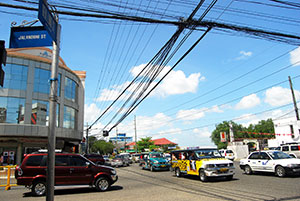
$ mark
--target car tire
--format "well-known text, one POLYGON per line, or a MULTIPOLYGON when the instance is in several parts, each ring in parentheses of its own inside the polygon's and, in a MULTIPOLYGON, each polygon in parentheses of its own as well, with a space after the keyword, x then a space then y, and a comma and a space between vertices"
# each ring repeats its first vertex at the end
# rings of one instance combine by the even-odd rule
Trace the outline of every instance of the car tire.
POLYGON ((209 181, 208 180, 208 178, 205 173, 203 169, 202 168, 199 172, 199 175, 200 181, 205 182, 209 181))
POLYGON ((33 195, 37 196, 41 196, 45 195, 46 191, 46 182, 44 181, 39 180, 41 181, 36 181, 34 182, 31 190, 32 190, 33 195))
POLYGON ((150 171, 153 172, 154 170, 153 166, 151 165, 150 167, 150 171))
POLYGON ((175 176, 177 177, 181 177, 180 167, 179 169, 178 166, 175 170, 175 176))
POLYGON ((252 170, 250 166, 248 165, 246 165, 244 170, 245 174, 250 175, 252 174, 252 170))
POLYGON ((231 176, 226 176, 226 180, 229 181, 231 181, 233 179, 233 175, 229 175, 231 176))
POLYGON ((95 185, 95 187, 97 191, 101 191, 101 192, 105 191, 110 187, 110 183, 108 179, 104 177, 100 177, 96 180, 95 185))
POLYGON ((283 177, 287 174, 286 173, 285 169, 281 166, 277 166, 275 170, 276 175, 279 177, 283 177))

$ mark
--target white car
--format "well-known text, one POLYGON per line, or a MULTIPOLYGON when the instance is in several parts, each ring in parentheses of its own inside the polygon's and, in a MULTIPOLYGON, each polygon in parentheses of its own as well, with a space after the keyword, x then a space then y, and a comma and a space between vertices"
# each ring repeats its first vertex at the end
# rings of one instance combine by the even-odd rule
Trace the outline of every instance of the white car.
POLYGON ((233 161, 235 158, 235 156, 232 150, 226 149, 223 149, 219 150, 219 151, 221 155, 221 156, 225 158, 233 161))
POLYGON ((293 158, 287 154, 283 152, 275 150, 269 150, 267 151, 260 151, 253 152, 245 159, 240 160, 240 168, 247 174, 253 174, 251 173, 256 171, 265 172, 271 172, 275 173, 278 177, 283 177, 288 174, 293 174, 300 173, 300 159, 293 158))

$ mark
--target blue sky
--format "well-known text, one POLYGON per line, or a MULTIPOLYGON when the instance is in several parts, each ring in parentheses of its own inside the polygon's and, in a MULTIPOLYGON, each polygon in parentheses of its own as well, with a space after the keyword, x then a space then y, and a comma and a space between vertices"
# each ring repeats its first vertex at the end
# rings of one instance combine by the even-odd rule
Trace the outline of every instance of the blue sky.
MULTIPOLYGON (((210 136, 216 125, 226 120, 232 120, 246 126, 264 119, 271 118, 276 119, 294 115, 293 110, 292 102, 288 81, 288 76, 292 77, 297 100, 300 100, 299 70, 300 52, 300 46, 263 39, 253 38, 239 32, 228 32, 212 30, 193 50, 138 107, 135 111, 117 126, 118 132, 125 133, 129 136, 134 136, 134 114, 136 118, 136 122, 138 138, 148 136, 154 139, 165 137, 181 146, 212 146, 210 136)), ((85 85, 85 123, 92 124, 115 98, 122 88, 127 85, 157 52, 171 36, 176 31, 176 27, 169 25, 161 25, 89 18, 79 18, 61 15, 59 20, 62 27, 60 55, 72 70, 84 70, 87 74, 85 85)), ((297 35, 299 36, 299 22, 300 11, 266 0, 261 2, 269 5, 252 4, 242 0, 228 2, 218 1, 213 8, 204 19, 225 23, 297 35)), ((0 7, 0 39, 5 41, 8 48, 11 21, 15 21, 19 24, 24 20, 31 21, 37 19, 37 12, 18 10, 4 7, 0 7)), ((159 4, 149 1, 136 1, 135 5, 142 4, 146 10, 146 3, 166 14, 178 15, 187 18, 198 1, 187 1, 186 6, 179 4, 159 4)), ((203 33, 195 30, 167 66, 164 71, 168 70, 203 33)), ((93 128, 92 134, 97 134, 108 122, 119 108, 120 104, 113 106, 108 115, 103 117, 93 128)), ((121 8, 111 8, 103 6, 96 9, 100 9, 133 14, 146 17, 158 17, 121 8)), ((4 0, 5 3, 36 7, 36 5, 26 4, 10 0, 4 0)), ((110 1, 117 4, 124 5, 125 1, 110 1)), ((200 9, 196 17, 200 16, 204 9, 200 9)), ((181 35, 180 39, 189 31, 185 30, 181 35)), ((109 135, 115 136, 116 128, 109 135)), ((211 1, 205 1, 206 8, 211 1)), ((59 1, 48 1, 54 4, 59 1)), ((169 19, 164 16, 160 19, 169 19)))

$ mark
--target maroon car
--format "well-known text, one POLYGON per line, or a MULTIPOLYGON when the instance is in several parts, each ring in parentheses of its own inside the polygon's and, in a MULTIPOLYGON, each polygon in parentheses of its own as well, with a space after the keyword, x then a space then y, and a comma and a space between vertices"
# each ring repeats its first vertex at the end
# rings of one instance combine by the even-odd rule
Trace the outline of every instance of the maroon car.
POLYGON ((98 165, 103 165, 105 164, 105 160, 102 155, 98 154, 85 154, 84 157, 85 157, 91 161, 98 165))
MULTIPOLYGON (((103 166, 98 166, 92 163, 84 157, 78 154, 64 153, 56 153, 55 160, 55 186, 64 185, 62 186, 71 185, 88 185, 94 187, 99 191, 106 191, 111 185, 117 181, 118 177, 114 168, 103 166)), ((24 185, 27 187, 31 188, 33 194, 40 196, 45 194, 46 189, 46 185, 47 153, 35 153, 31 154, 27 154, 24 159, 21 165, 16 167, 15 176, 18 185, 24 185)))

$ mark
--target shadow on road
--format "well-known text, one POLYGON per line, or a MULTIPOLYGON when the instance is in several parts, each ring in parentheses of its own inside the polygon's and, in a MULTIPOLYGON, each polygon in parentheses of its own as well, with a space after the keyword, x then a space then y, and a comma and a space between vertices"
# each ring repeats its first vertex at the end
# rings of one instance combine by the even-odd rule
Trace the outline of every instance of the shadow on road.
MULTIPOLYGON (((54 191, 54 195, 57 196, 62 195, 77 194, 92 193, 97 192, 96 189, 88 187, 84 187, 82 188, 78 188, 62 189, 58 189, 54 191)), ((124 188, 121 186, 112 186, 105 192, 114 191, 122 190, 124 188)), ((23 194, 23 197, 37 197, 30 192, 28 192, 23 194)), ((106 193, 104 192, 98 192, 100 193, 106 193)))

